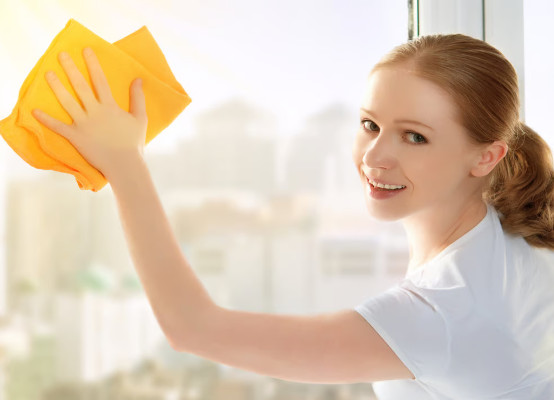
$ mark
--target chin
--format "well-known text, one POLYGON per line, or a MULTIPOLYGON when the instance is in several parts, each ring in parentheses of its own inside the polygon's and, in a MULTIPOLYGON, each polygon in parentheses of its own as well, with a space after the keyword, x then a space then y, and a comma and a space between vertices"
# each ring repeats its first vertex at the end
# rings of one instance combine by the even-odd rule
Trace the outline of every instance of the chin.
POLYGON ((370 216, 375 219, 383 221, 397 221, 405 217, 406 213, 401 211, 394 207, 387 207, 386 205, 380 206, 376 206, 373 204, 367 204, 367 209, 370 216))

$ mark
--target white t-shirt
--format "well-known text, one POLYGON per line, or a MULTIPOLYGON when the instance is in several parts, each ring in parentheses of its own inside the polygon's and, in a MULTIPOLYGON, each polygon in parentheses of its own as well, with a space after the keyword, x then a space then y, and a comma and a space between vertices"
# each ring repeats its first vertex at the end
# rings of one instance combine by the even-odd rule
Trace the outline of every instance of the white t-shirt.
POLYGON ((532 247, 521 237, 503 232, 496 209, 489 205, 487 214, 479 224, 445 249, 432 260, 407 274, 400 283, 379 295, 367 298, 355 308, 382 337, 413 374, 416 379, 379 381, 372 385, 379 400, 401 400, 444 399, 467 400, 494 399, 511 400, 554 400, 554 251, 532 247))

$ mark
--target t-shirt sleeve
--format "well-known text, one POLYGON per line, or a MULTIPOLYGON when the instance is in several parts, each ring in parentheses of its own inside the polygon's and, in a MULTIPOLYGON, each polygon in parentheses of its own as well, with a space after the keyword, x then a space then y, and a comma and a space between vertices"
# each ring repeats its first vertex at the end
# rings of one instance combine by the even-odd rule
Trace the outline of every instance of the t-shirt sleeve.
POLYGON ((409 280, 405 280, 377 296, 366 298, 361 304, 357 305, 355 309, 380 335, 417 379, 431 378, 442 374, 449 360, 449 349, 450 333, 448 323, 441 310, 433 299, 429 298, 429 294, 415 286, 409 280))

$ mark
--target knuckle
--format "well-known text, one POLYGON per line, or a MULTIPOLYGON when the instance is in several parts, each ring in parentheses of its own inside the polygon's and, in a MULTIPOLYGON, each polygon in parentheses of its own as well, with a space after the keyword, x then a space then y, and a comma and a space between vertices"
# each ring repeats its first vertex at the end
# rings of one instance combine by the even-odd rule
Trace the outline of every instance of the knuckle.
POLYGON ((75 89, 79 90, 80 91, 85 91, 89 89, 89 87, 88 85, 82 76, 75 75, 75 89))

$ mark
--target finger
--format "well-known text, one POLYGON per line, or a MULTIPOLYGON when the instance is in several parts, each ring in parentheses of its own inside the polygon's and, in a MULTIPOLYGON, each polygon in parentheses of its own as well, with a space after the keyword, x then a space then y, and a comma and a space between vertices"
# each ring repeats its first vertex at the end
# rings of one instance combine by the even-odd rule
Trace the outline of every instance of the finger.
POLYGON ((83 48, 83 54, 87 67, 90 76, 99 101, 102 103, 114 102, 113 96, 108 82, 100 63, 95 53, 90 47, 83 48))
POLYGON ((66 52, 60 52, 58 56, 60 62, 75 92, 81 101, 86 111, 87 110, 91 110, 98 102, 90 86, 76 66, 70 55, 66 52))
POLYGON ((141 78, 137 78, 132 82, 130 90, 130 113, 134 116, 141 121, 146 122, 147 118, 146 110, 145 99, 144 93, 142 89, 142 82, 141 78))
POLYGON ((79 118, 83 116, 84 112, 81 106, 75 99, 67 90, 57 76, 53 71, 48 71, 45 75, 46 80, 61 105, 74 121, 79 118))
POLYGON ((54 118, 42 111, 38 109, 33 109, 31 113, 37 120, 51 130, 70 140, 73 135, 73 129, 72 125, 68 125, 54 118))

